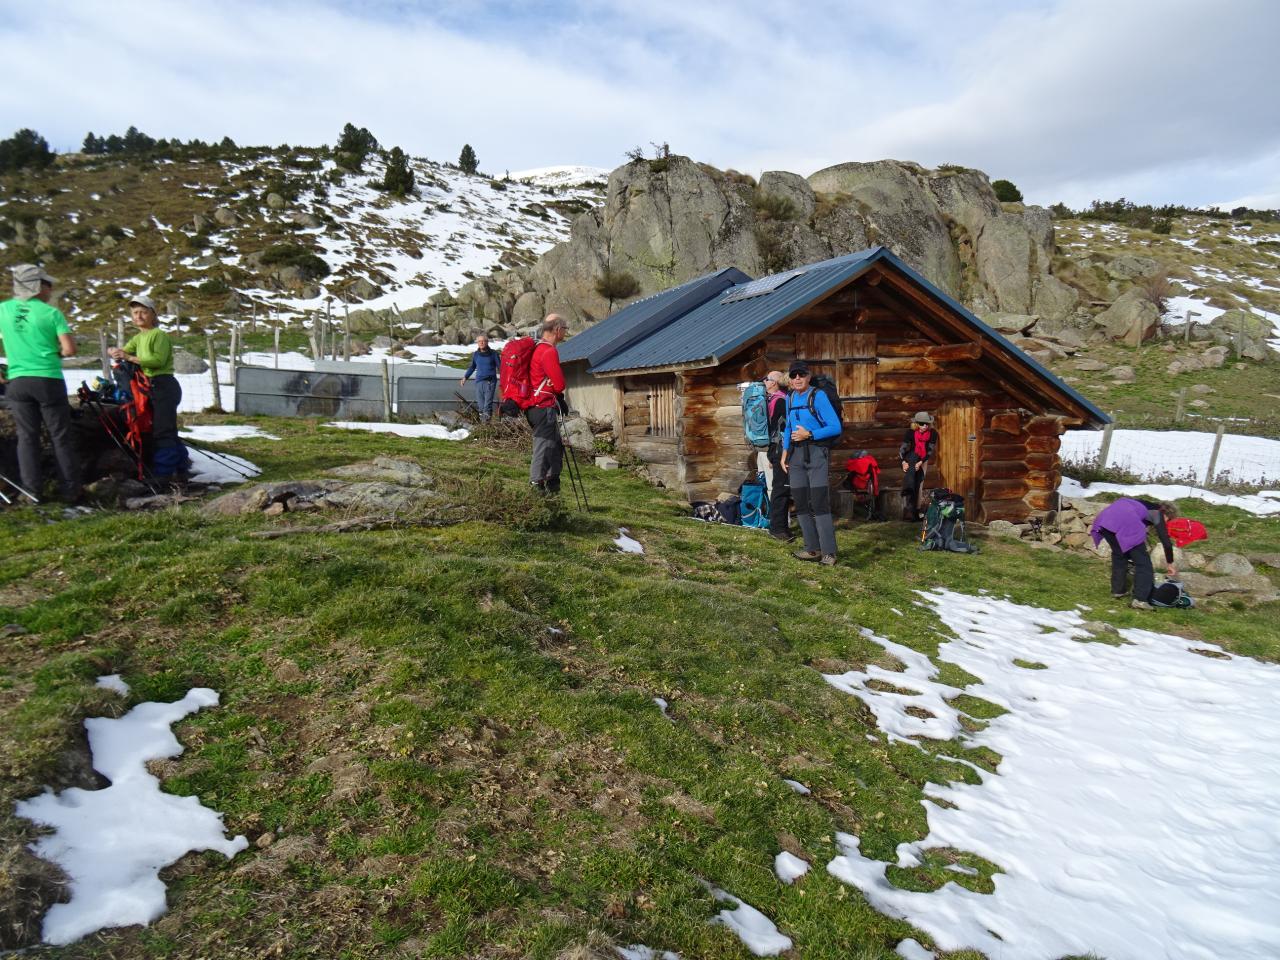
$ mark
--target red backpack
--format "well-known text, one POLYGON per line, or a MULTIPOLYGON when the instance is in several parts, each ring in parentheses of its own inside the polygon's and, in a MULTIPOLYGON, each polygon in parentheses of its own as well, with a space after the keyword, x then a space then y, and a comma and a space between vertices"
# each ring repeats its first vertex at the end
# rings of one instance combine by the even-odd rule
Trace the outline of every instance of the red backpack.
POLYGON ((499 383, 500 393, 503 400, 510 400, 523 410, 532 403, 533 388, 530 380, 530 364, 537 342, 534 338, 525 336, 510 339, 501 350, 499 365, 499 383))

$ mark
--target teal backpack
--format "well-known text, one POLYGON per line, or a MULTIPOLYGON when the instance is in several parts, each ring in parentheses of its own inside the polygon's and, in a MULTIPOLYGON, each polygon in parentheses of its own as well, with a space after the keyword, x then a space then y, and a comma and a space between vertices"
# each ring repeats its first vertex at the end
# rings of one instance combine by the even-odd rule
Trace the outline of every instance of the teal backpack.
POLYGON ((762 528, 769 528, 769 505, 764 474, 759 473, 754 481, 748 481, 742 484, 740 491, 741 517, 740 524, 745 527, 762 528))
POLYGON ((742 393, 742 414, 744 433, 747 441, 755 447, 761 449, 768 448, 770 440, 768 426, 768 407, 767 390, 762 382, 757 381, 748 385, 742 393))

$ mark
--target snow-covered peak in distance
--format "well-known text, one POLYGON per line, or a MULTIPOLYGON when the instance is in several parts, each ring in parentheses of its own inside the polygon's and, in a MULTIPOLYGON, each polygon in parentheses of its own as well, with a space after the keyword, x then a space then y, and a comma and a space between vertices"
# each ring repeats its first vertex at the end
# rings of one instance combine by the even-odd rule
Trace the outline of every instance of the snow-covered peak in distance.
POLYGON ((540 186, 561 187, 579 186, 586 183, 599 182, 606 182, 611 171, 605 168, 577 165, 562 165, 531 169, 508 174, 512 180, 529 183, 540 186))

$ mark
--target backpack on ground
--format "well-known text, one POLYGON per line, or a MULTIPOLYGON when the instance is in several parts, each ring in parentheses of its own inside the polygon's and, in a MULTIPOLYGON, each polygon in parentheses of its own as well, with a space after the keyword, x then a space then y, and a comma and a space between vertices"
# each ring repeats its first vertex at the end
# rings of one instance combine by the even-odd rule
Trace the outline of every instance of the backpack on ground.
POLYGON ((1153 589, 1149 601, 1153 606, 1169 608, 1189 608, 1194 606, 1194 599, 1186 592, 1183 584, 1180 580, 1173 578, 1167 578, 1153 589))
POLYGON ((964 526, 965 508, 963 496, 944 488, 931 491, 930 501, 922 527, 920 550, 936 550, 960 553, 977 553, 979 548, 967 542, 964 526))
POLYGON ((744 482, 740 489, 740 503, 741 525, 745 527, 769 528, 769 504, 764 474, 759 472, 755 480, 744 482))
POLYGON ((769 418, 767 390, 762 382, 756 381, 747 385, 742 394, 742 414, 744 433, 747 441, 755 447, 761 449, 768 447, 770 440, 768 426, 769 418))
POLYGON ((841 432, 829 438, 813 441, 821 446, 834 447, 841 438, 843 430, 843 415, 842 402, 835 382, 828 376, 821 374, 817 374, 812 377, 811 382, 812 391, 808 395, 807 403, 808 411, 818 422, 821 427, 827 427, 826 421, 817 413, 815 406, 816 391, 820 391, 825 394, 832 407, 841 426, 841 432))
POLYGON ((518 337, 510 340, 503 346, 499 361, 499 387, 504 402, 509 400, 522 411, 536 403, 535 388, 530 379, 530 365, 535 350, 539 342, 532 337, 518 337))
POLYGON ((877 460, 865 450, 858 450, 846 462, 847 475, 844 482, 847 489, 853 492, 855 505, 862 505, 865 509, 865 520, 884 519, 878 508, 878 497, 880 490, 880 470, 877 460))

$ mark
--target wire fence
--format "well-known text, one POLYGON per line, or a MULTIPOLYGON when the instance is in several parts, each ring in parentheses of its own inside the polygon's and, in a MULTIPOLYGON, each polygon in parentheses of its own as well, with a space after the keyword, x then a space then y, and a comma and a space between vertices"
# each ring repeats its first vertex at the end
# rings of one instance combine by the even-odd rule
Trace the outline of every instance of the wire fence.
POLYGON ((1103 431, 1071 431, 1063 436, 1060 452, 1064 472, 1082 482, 1096 480, 1183 483, 1233 491, 1280 487, 1280 440, 1236 429, 1236 421, 1219 421, 1213 430, 1175 429, 1138 429, 1109 427, 1103 431))

